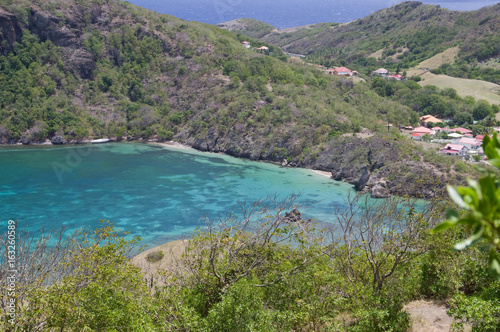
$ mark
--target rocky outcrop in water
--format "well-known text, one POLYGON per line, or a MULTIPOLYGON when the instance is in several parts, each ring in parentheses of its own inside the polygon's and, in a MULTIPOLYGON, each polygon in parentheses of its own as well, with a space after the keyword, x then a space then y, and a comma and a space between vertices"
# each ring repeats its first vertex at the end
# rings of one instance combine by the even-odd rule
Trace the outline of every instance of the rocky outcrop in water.
POLYGON ((386 182, 384 181, 380 181, 371 188, 370 193, 373 198, 387 198, 391 196, 390 192, 386 189, 386 182))
POLYGON ((360 190, 364 189, 370 178, 369 164, 361 168, 361 176, 358 180, 353 182, 354 186, 355 186, 356 190, 360 191, 360 190))
POLYGON ((302 220, 300 211, 296 208, 295 207, 292 211, 288 212, 285 213, 285 217, 283 219, 284 222, 288 222, 288 223, 292 222, 292 223, 296 222, 300 222, 302 220))

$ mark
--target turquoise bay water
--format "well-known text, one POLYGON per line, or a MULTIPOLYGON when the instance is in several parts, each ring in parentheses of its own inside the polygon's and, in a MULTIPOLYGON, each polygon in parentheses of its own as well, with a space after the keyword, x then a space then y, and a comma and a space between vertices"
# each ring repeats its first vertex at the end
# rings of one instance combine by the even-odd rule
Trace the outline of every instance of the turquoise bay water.
POLYGON ((333 222, 333 205, 343 203, 348 192, 352 190, 349 185, 331 180, 310 170, 285 168, 275 165, 248 161, 218 154, 203 153, 192 150, 171 149, 160 145, 133 143, 111 143, 100 145, 53 147, 0 147, 0 224, 5 226, 9 218, 21 221, 19 227, 28 227, 35 231, 41 227, 50 228, 64 226, 71 230, 84 226, 98 227, 100 218, 109 220, 122 229, 140 237, 151 246, 189 235, 197 227, 203 227, 202 216, 214 218, 227 211, 236 204, 246 200, 252 202, 270 195, 277 195, 282 199, 292 194, 299 194, 297 203, 309 206, 303 213, 306 218, 314 218, 322 222, 333 222))

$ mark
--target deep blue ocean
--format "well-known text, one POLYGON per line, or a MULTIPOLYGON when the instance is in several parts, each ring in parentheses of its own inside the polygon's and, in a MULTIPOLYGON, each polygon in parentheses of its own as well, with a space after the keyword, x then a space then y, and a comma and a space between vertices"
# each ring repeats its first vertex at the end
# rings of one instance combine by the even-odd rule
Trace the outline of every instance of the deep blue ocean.
POLYGON ((108 143, 110 144, 54 147, 0 147, 0 227, 6 227, 8 219, 19 220, 19 228, 36 232, 43 226, 48 229, 64 226, 70 230, 75 230, 83 226, 98 227, 100 218, 109 220, 121 229, 142 237, 144 243, 152 246, 188 236, 193 230, 204 225, 200 220, 205 215, 212 219, 228 211, 239 202, 252 202, 267 196, 277 195, 281 200, 292 194, 299 194, 297 204, 310 207, 303 210, 304 217, 327 223, 334 221, 333 206, 345 203, 346 194, 353 189, 350 185, 332 180, 307 169, 283 168, 273 164, 254 162, 218 154, 168 148, 153 144, 127 143, 108 143))
MULTIPOLYGON (((214 24, 241 18, 252 18, 266 22, 278 28, 288 28, 323 22, 343 23, 367 16, 378 10, 390 7, 405 0, 271 0, 255 0, 249 1, 237 0, 129 0, 130 3, 162 13, 169 14, 186 20, 214 24)), ((482 7, 494 5, 499 0, 420 0, 424 3, 436 5, 453 10, 476 10, 482 7)))

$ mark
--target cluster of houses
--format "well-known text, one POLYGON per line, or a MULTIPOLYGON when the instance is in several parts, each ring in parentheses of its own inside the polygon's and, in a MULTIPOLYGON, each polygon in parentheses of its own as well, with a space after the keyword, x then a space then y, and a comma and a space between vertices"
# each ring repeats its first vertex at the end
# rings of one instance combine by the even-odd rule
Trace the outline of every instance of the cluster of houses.
MULTIPOLYGON (((316 65, 316 67, 320 70, 322 70, 330 74, 338 76, 356 76, 360 74, 356 71, 352 71, 349 69, 345 67, 328 68, 328 69, 320 65, 316 65)), ((398 74, 390 75, 389 71, 388 70, 383 68, 379 68, 379 69, 375 71, 371 74, 376 75, 383 77, 387 79, 394 79, 400 81, 404 79, 403 75, 398 74)))
MULTIPOLYGON (((429 128, 425 126, 419 126, 421 127, 414 128, 412 132, 412 139, 417 140, 421 140, 426 136, 431 139, 434 138, 439 133, 443 132, 447 134, 448 139, 450 142, 443 148, 439 150, 439 153, 450 155, 455 155, 464 158, 468 158, 474 156, 484 156, 484 152, 482 147, 482 143, 485 135, 476 135, 474 138, 472 130, 460 127, 455 128, 441 127, 437 127, 429 128)), ((442 121, 430 115, 421 117, 421 124, 425 125, 429 123, 442 123, 442 121)), ((500 132, 500 128, 495 128, 496 132, 500 132)))
MULTIPOLYGON (((359 72, 355 71, 351 71, 351 70, 345 67, 328 68, 320 65, 314 65, 318 69, 324 71, 329 74, 339 76, 358 76, 359 72)), ((372 75, 377 75, 384 78, 388 79, 392 79, 400 81, 404 79, 403 75, 397 74, 391 75, 387 69, 383 68, 380 68, 373 72, 372 71, 372 75)), ((265 52, 265 53, 269 52, 269 48, 266 46, 262 46, 256 49, 256 50, 260 52, 265 52)), ((251 48, 251 43, 247 41, 242 41, 242 45, 246 48, 251 48)))

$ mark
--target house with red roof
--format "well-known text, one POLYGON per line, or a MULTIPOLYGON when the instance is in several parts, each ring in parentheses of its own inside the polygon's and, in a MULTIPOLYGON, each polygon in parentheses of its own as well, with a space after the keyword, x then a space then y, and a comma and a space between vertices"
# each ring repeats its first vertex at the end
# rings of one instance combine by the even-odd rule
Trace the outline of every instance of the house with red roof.
POLYGON ((414 140, 421 141, 423 136, 426 134, 418 133, 412 133, 412 139, 414 140))
POLYGON ((352 74, 351 70, 350 70, 345 67, 339 67, 335 69, 334 70, 334 75, 341 76, 350 76, 352 74))
MULTIPOLYGON (((486 136, 487 135, 478 135, 474 138, 477 140, 482 143, 484 139, 486 136)), ((491 138, 491 137, 489 134, 488 136, 491 138)))
POLYGON ((426 127, 420 126, 421 127, 416 127, 413 131, 413 133, 418 133, 427 134, 431 135, 431 136, 435 134, 435 131, 426 127))
POLYGON ((250 42, 246 41, 243 41, 242 43, 245 48, 250 48, 251 44, 250 46, 250 42))
POLYGON ((443 121, 431 115, 426 115, 421 117, 420 116, 420 121, 425 124, 432 123, 439 123, 443 122, 443 121))
POLYGON ((434 130, 422 126, 414 129, 412 133, 412 139, 417 140, 421 140, 423 136, 427 134, 427 135, 432 136, 436 133, 434 130))
POLYGON ((461 157, 465 157, 468 156, 469 149, 466 146, 457 144, 447 144, 444 148, 439 151, 439 153, 441 153, 449 155, 457 155, 461 157))
POLYGON ((450 129, 453 131, 451 132, 457 132, 463 135, 471 134, 473 133, 472 130, 469 130, 461 127, 457 127, 457 128, 450 129))
POLYGON ((461 139, 455 142, 454 143, 465 146, 470 150, 476 150, 480 148, 481 146, 481 142, 473 138, 463 137, 461 139))
POLYGON ((400 81, 403 79, 403 76, 399 74, 394 74, 396 75, 389 75, 385 78, 390 79, 394 79, 400 81))

